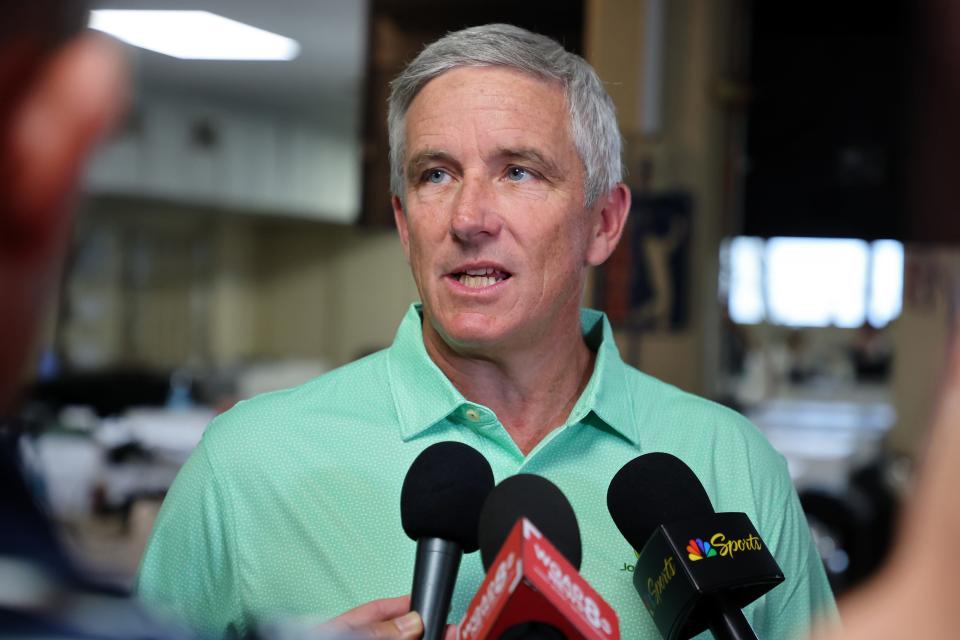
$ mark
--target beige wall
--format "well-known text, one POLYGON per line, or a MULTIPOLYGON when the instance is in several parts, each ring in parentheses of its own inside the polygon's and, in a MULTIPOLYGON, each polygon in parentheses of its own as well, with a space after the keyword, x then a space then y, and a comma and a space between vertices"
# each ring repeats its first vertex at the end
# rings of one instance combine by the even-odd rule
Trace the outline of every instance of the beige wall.
POLYGON ((288 220, 254 220, 236 216, 221 218, 221 244, 215 302, 216 316, 213 326, 224 333, 216 337, 218 364, 250 359, 314 358, 335 366, 348 362, 362 353, 388 345, 407 306, 418 298, 398 240, 394 231, 366 231, 347 226, 288 220))
POLYGON ((398 238, 395 232, 366 232, 351 230, 345 236, 333 268, 334 285, 332 293, 335 306, 332 334, 338 337, 331 351, 337 363, 348 362, 363 352, 389 346, 400 320, 410 303, 418 300, 418 295, 398 238))
POLYGON ((257 249, 255 238, 250 225, 245 219, 225 217, 216 221, 213 240, 212 280, 210 298, 209 344, 211 363, 218 364, 229 363, 249 357, 256 351, 256 342, 258 315, 257 301, 259 296, 256 259, 257 249))
POLYGON ((162 204, 120 199, 89 202, 80 217, 71 261, 71 274, 60 310, 65 321, 59 336, 62 344, 80 367, 96 367, 108 364, 145 364, 167 367, 204 359, 210 348, 205 324, 197 322, 199 312, 209 306, 216 273, 210 266, 213 242, 232 243, 233 236, 213 231, 213 217, 188 210, 174 210, 162 204))
POLYGON ((392 230, 372 231, 343 226, 297 222, 267 225, 259 230, 261 251, 258 260, 260 267, 260 325, 258 351, 265 356, 321 357, 334 366, 351 361, 361 354, 388 346, 405 311, 418 297, 396 233, 392 230))
POLYGON ((61 333, 68 349, 85 366, 138 363, 167 368, 182 366, 226 366, 254 360, 318 358, 333 367, 355 358, 359 353, 388 345, 407 306, 418 298, 395 231, 364 231, 352 227, 306 221, 274 219, 130 200, 98 200, 89 203, 78 232, 82 260, 77 264, 69 285, 70 313, 61 333))
POLYGON ((627 143, 625 155, 630 185, 636 187, 644 160, 653 164, 652 188, 681 188, 690 190, 695 202, 692 236, 690 327, 684 331, 648 333, 638 337, 620 333, 617 338, 625 353, 638 355, 635 363, 647 372, 695 393, 708 394, 714 389, 717 363, 718 323, 716 297, 719 240, 722 234, 721 215, 723 208, 723 148, 726 117, 717 101, 712 98, 711 89, 725 70, 731 2, 724 0, 670 0, 663 3, 665 9, 661 131, 654 135, 643 135, 639 129, 642 115, 644 30, 647 0, 594 0, 588 4, 587 55, 599 72, 617 106, 621 129, 627 143))
POLYGON ((331 336, 333 289, 332 265, 335 261, 338 230, 303 222, 288 224, 258 225, 252 228, 257 246, 256 267, 256 309, 257 331, 252 344, 260 357, 331 359, 331 345, 337 341, 331 336))

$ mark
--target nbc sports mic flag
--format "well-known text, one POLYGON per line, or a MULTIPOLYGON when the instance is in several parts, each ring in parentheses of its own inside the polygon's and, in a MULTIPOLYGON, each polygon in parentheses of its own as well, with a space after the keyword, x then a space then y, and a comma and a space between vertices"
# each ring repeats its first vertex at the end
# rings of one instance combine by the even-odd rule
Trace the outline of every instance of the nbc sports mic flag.
POLYGON ((721 594, 733 607, 742 608, 782 582, 784 577, 772 555, 746 515, 742 513, 714 513, 659 526, 640 552, 634 573, 634 586, 665 640, 689 638, 707 629, 712 595, 721 594))

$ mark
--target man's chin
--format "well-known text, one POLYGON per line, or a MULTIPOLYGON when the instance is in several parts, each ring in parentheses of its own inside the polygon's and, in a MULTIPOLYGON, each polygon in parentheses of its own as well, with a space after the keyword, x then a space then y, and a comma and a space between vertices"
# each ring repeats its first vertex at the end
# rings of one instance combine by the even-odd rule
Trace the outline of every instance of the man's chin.
POLYGON ((466 312, 447 318, 433 320, 433 327, 440 338, 450 347, 457 351, 484 351, 493 350, 502 345, 509 343, 512 332, 509 327, 504 325, 501 318, 492 314, 466 312))

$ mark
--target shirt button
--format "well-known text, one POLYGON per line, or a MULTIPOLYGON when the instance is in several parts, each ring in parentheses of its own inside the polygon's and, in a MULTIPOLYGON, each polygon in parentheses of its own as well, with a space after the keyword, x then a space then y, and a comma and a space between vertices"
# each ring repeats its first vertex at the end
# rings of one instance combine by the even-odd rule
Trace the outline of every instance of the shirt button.
POLYGON ((472 422, 476 422, 480 420, 480 412, 473 408, 467 408, 464 413, 465 417, 472 422))

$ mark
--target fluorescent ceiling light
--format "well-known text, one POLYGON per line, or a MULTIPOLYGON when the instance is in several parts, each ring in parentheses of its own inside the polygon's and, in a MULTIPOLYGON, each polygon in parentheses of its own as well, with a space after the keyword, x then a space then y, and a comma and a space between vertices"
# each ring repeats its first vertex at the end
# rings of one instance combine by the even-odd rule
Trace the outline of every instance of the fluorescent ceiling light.
POLYGON ((129 44, 182 59, 229 60, 291 60, 299 54, 300 46, 295 40, 205 11, 181 10, 95 10, 91 12, 90 27, 108 33, 129 44))

